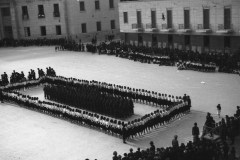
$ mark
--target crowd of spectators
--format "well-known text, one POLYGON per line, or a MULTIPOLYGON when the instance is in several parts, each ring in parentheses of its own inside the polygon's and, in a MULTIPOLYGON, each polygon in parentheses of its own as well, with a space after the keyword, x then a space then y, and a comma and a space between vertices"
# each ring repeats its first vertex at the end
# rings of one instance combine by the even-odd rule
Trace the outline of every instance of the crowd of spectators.
MULTIPOLYGON (((131 59, 135 61, 139 61, 145 63, 155 63, 161 65, 173 65, 177 62, 185 62, 196 63, 202 65, 204 71, 207 65, 213 64, 219 67, 219 72, 224 72, 239 73, 240 68, 239 63, 240 61, 239 50, 233 53, 222 53, 214 51, 205 52, 201 53, 197 51, 186 50, 182 50, 174 48, 165 48, 142 46, 137 46, 123 43, 119 41, 115 42, 116 41, 98 43, 94 41, 91 43, 83 44, 80 39, 78 42, 73 40, 64 38, 56 39, 32 39, 12 40, 8 39, 0 40, 0 47, 15 46, 13 47, 24 46, 56 46, 55 51, 62 50, 79 51, 83 52, 85 51, 93 53, 115 55, 119 57, 131 59)), ((194 66, 193 70, 197 68, 194 66)))
MULTIPOLYGON (((115 160, 238 160, 239 157, 236 156, 236 151, 234 146, 230 146, 234 143, 232 136, 239 136, 240 130, 240 107, 237 105, 237 110, 233 117, 228 117, 224 118, 218 123, 213 123, 216 125, 211 126, 212 130, 209 130, 199 138, 199 128, 197 127, 197 123, 195 123, 193 129, 192 128, 193 141, 189 141, 187 144, 181 143, 179 146, 178 137, 176 134, 172 141, 172 146, 166 147, 156 148, 152 140, 148 149, 141 150, 139 147, 134 153, 133 149, 130 149, 129 153, 124 153, 123 156, 116 153, 118 152, 114 150, 112 159, 115 160), (204 137, 207 133, 216 135, 220 135, 220 141, 215 139, 210 139, 204 137), (226 141, 229 140, 230 144, 226 141), (213 129, 214 133, 211 133, 213 129)), ((206 119, 206 124, 215 122, 212 117, 210 113, 208 113, 206 119)))

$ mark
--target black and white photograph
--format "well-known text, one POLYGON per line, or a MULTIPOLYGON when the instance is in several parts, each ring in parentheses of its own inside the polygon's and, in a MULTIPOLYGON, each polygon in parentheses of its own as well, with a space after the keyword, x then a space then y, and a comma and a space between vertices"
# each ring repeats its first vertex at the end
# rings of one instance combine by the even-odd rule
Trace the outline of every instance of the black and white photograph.
POLYGON ((0 0, 0 160, 240 160, 240 0, 0 0))

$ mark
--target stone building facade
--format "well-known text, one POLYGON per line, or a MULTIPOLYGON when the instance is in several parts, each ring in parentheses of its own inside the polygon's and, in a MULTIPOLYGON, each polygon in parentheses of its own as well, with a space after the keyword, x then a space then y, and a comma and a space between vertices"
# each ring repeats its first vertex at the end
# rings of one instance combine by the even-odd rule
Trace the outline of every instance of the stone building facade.
POLYGON ((202 52, 216 51, 219 52, 232 52, 240 47, 240 0, 144 0, 134 1, 122 0, 119 4, 119 15, 121 38, 128 43, 139 45, 144 45, 162 47, 166 47, 190 50, 202 52))
POLYGON ((0 0, 0 7, 1 11, 0 16, 0 38, 12 38, 16 39, 33 38, 52 38, 65 37, 77 40, 86 41, 90 41, 94 36, 99 40, 104 40, 113 35, 116 37, 119 36, 118 4, 118 0, 0 0))

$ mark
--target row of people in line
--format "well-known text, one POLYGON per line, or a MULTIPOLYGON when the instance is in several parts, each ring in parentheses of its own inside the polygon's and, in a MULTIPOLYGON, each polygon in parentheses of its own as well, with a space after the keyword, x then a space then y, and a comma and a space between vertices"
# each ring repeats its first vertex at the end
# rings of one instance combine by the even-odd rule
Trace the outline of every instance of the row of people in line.
MULTIPOLYGON (((17 73, 14 69, 10 77, 10 81, 9 81, 7 73, 5 72, 1 75, 0 84, 0 86, 4 86, 9 84, 9 82, 12 84, 20 82, 23 82, 27 80, 36 80, 36 74, 34 70, 33 69, 30 69, 29 73, 28 71, 28 78, 26 78, 24 73, 22 70, 20 74, 18 71, 17 73)), ((43 70, 38 68, 38 76, 39 78, 45 76, 45 75, 48 76, 56 76, 56 73, 54 69, 50 67, 47 67, 46 70, 46 75, 45 72, 43 70)))
MULTIPOLYGON (((162 93, 151 91, 146 90, 142 89, 138 89, 120 85, 105 83, 107 82, 101 82, 93 80, 92 81, 73 78, 68 78, 60 76, 55 76, 56 74, 50 74, 48 72, 49 71, 53 70, 53 73, 55 73, 55 71, 50 67, 48 69, 47 67, 47 75, 43 77, 39 76, 41 83, 47 82, 49 83, 53 83, 57 85, 63 85, 67 83, 83 84, 85 85, 94 86, 100 89, 102 91, 100 92, 105 92, 113 94, 114 93, 115 95, 130 98, 134 100, 136 102, 146 103, 166 108, 167 105, 172 105, 183 101, 187 101, 191 106, 191 101, 190 97, 185 94, 184 96, 177 96, 169 95, 162 93)), ((32 83, 36 83, 36 81, 27 81, 29 82, 25 85, 29 85, 32 83)))
POLYGON ((177 63, 177 66, 179 70, 192 70, 206 72, 215 72, 216 70, 216 65, 210 64, 204 64, 191 62, 187 61, 189 62, 181 62, 177 63))
POLYGON ((117 118, 125 118, 133 115, 134 113, 134 105, 132 100, 124 97, 118 96, 114 96, 113 94, 109 94, 102 92, 97 88, 95 87, 91 87, 84 85, 77 85, 73 86, 67 85, 45 85, 44 87, 44 91, 45 99, 47 99, 79 108, 84 109, 98 113, 111 116, 117 118))
POLYGON ((15 47, 24 46, 24 47, 31 46, 51 46, 63 44, 67 43, 67 39, 66 38, 62 38, 50 39, 44 38, 40 39, 41 38, 37 39, 21 39, 17 40, 13 39, 6 39, 0 40, 0 47, 13 47, 11 46, 15 47))
POLYGON ((221 53, 214 51, 199 53, 198 51, 186 50, 179 49, 166 47, 166 48, 157 47, 139 46, 118 42, 113 41, 109 42, 104 42, 99 45, 95 43, 84 45, 81 41, 77 42, 69 38, 49 39, 43 38, 45 39, 22 39, 18 40, 8 39, 0 40, 0 47, 9 46, 32 46, 34 45, 41 46, 45 45, 50 46, 54 45, 63 50, 82 51, 96 52, 102 50, 106 50, 105 54, 109 53, 114 53, 118 50, 122 51, 126 54, 130 53, 131 50, 134 53, 140 53, 152 55, 165 56, 169 56, 171 64, 167 63, 167 65, 173 64, 176 62, 183 61, 198 62, 202 64, 208 64, 212 62, 218 66, 219 66, 219 71, 224 72, 232 72, 235 70, 239 69, 238 63, 237 59, 239 59, 239 54, 235 54, 221 53), (88 46, 87 48, 86 50, 86 46, 88 46))
POLYGON ((15 102, 21 106, 21 104, 31 109, 39 110, 39 111, 57 116, 62 117, 75 122, 102 130, 110 134, 117 135, 123 138, 124 143, 126 139, 131 137, 138 136, 144 134, 155 127, 159 125, 167 123, 173 118, 184 113, 189 112, 190 107, 186 102, 173 106, 167 110, 156 110, 156 111, 146 115, 141 118, 128 122, 126 122, 98 114, 94 113, 84 110, 71 107, 66 105, 58 104, 52 102, 48 102, 40 101, 37 97, 33 97, 21 94, 20 92, 7 88, 1 93, 3 97, 4 101, 15 102))

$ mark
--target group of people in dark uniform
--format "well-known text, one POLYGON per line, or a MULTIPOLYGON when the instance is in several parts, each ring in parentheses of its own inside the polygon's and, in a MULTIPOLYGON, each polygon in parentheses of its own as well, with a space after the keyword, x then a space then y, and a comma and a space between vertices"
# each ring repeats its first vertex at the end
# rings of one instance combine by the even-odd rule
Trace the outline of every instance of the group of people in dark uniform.
POLYGON ((6 73, 5 71, 2 75, 1 73, 0 86, 4 86, 8 84, 9 84, 8 75, 6 73))
MULTIPOLYGON (((34 70, 32 69, 30 69, 30 72, 29 70, 27 78, 26 79, 25 74, 24 74, 22 70, 20 73, 15 71, 14 69, 10 77, 10 82, 9 82, 7 73, 5 71, 2 75, 1 73, 0 86, 5 86, 9 84, 9 83, 12 84, 22 82, 34 80, 36 80, 36 74, 34 70)), ((54 69, 50 67, 47 67, 46 70, 46 75, 49 76, 56 76, 56 73, 54 69)), ((41 69, 38 68, 38 76, 39 78, 45 76, 45 72, 41 69)))
POLYGON ((130 99, 124 98, 126 97, 117 96, 113 94, 105 92, 101 92, 101 88, 100 87, 98 88, 94 86, 90 86, 81 84, 67 84, 65 85, 45 85, 44 87, 44 91, 45 99, 48 99, 54 101, 72 106, 78 108, 82 109, 86 109, 90 111, 117 118, 125 118, 130 116, 134 114, 134 105, 132 100, 130 99))
POLYGON ((0 47, 11 47, 9 46, 17 47, 22 46, 26 47, 31 46, 54 46, 62 44, 64 44, 68 41, 67 40, 66 38, 62 38, 52 39, 42 38, 44 39, 21 39, 17 40, 11 39, 6 39, 0 40, 0 47))
POLYGON ((163 124, 167 123, 173 119, 186 113, 190 111, 191 104, 190 97, 186 95, 177 98, 173 96, 169 96, 164 94, 155 94, 155 92, 150 92, 140 89, 135 89, 134 96, 132 97, 138 97, 138 99, 132 99, 132 100, 144 103, 147 103, 154 104, 146 99, 142 99, 142 97, 148 97, 155 96, 159 95, 161 100, 157 107, 155 111, 140 118, 127 122, 112 117, 106 116, 102 114, 93 112, 75 107, 57 103, 51 102, 40 101, 37 97, 33 97, 22 94, 17 90, 19 90, 25 87, 26 88, 42 84, 46 84, 59 87, 59 85, 65 86, 74 85, 86 86, 96 88, 98 88, 101 93, 110 94, 114 94, 114 96, 118 97, 122 96, 122 98, 131 101, 130 95, 127 89, 131 89, 129 87, 109 84, 104 82, 81 80, 73 78, 68 78, 57 76, 52 76, 46 75, 35 80, 31 80, 24 82, 20 83, 20 82, 5 86, 1 88, 1 97, 5 101, 14 102, 18 104, 22 105, 28 108, 43 112, 48 114, 66 119, 70 121, 78 123, 82 125, 86 125, 100 130, 112 135, 116 135, 122 137, 124 142, 129 138, 142 135, 159 126, 163 124), (149 96, 143 94, 149 94, 149 96))

